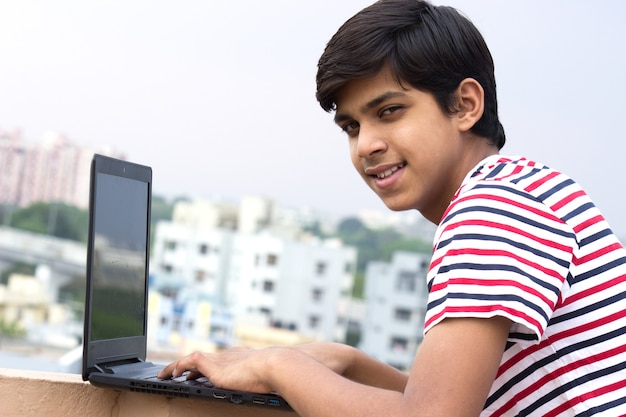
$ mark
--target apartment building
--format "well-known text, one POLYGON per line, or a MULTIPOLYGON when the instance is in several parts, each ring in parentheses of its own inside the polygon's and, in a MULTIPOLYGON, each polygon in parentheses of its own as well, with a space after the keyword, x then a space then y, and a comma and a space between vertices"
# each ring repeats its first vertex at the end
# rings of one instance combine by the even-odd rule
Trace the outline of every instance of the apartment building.
POLYGON ((63 135, 55 133, 46 133, 41 141, 37 143, 28 143, 24 141, 18 131, 0 131, 0 164, 2 171, 0 178, 0 204, 6 204, 24 207, 36 202, 62 202, 82 208, 87 208, 89 195, 89 171, 92 157, 94 153, 102 153, 123 159, 123 155, 104 148, 97 148, 85 147, 74 144, 63 135))
POLYGON ((360 349, 374 357, 399 369, 410 369, 417 348, 423 337, 423 329, 427 298, 426 276, 431 255, 411 252, 395 252, 392 256, 391 262, 372 262, 367 265, 365 289, 366 312, 362 327, 360 349))
POLYGON ((324 340, 344 341, 348 322, 347 315, 357 256, 355 248, 343 246, 339 241, 307 238, 297 232, 296 226, 272 223, 271 206, 248 198, 233 221, 231 206, 219 211, 219 205, 207 206, 208 202, 197 202, 205 210, 200 210, 192 202, 175 209, 174 221, 158 223, 155 232, 151 264, 151 276, 162 293, 180 300, 208 300, 217 306, 226 307, 236 320, 249 320, 276 328, 289 329, 308 336, 324 340), (224 224, 245 224, 245 232, 232 227, 220 228, 224 224))

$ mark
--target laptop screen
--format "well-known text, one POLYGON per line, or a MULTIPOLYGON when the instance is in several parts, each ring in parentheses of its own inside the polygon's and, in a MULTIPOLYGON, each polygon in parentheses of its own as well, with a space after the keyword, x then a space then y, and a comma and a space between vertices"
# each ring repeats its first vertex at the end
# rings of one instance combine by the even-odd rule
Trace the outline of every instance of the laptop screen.
POLYGON ((83 379, 87 380, 90 374, 102 364, 123 361, 144 361, 146 356, 147 326, 147 288, 152 180, 152 171, 150 167, 96 154, 93 158, 90 179, 89 230, 87 253, 86 284, 83 351, 83 379))
POLYGON ((145 335, 144 306, 144 297, 146 286, 147 222, 146 223, 149 197, 148 183, 129 178, 98 172, 96 176, 97 191, 94 196, 94 246, 91 317, 91 341, 145 335))

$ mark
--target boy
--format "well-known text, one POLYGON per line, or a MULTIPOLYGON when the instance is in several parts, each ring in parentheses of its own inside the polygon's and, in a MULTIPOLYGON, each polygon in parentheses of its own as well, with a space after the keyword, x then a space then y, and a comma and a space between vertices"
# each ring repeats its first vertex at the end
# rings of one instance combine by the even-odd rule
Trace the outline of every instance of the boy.
POLYGON ((417 0, 381 0, 348 20, 329 42, 318 64, 317 97, 323 109, 335 112, 335 121, 348 137, 352 162, 369 187, 393 210, 415 209, 438 226, 428 280, 429 296, 424 339, 408 376, 347 346, 328 343, 258 350, 235 349, 214 355, 195 353, 165 367, 160 377, 178 376, 190 369, 190 379, 204 373, 216 386, 262 392, 280 392, 300 416, 489 416, 626 415, 626 309, 626 252, 594 205, 575 181, 537 162, 498 155, 506 139, 498 117, 493 63, 488 49, 476 28, 456 11, 417 0))

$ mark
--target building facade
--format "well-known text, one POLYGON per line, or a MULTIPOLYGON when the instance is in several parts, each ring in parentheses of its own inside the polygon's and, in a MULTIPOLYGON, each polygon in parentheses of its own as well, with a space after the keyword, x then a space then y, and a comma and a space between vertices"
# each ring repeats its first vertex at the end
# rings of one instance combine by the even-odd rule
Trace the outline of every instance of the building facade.
POLYGON ((409 370, 418 346, 423 338, 423 329, 427 298, 426 276, 431 255, 411 252, 395 252, 390 262, 371 262, 367 265, 365 289, 365 319, 362 324, 360 349, 372 356, 399 369, 409 370))
POLYGON ((0 177, 0 204, 4 204, 22 207, 38 202, 61 202, 81 208, 87 208, 89 195, 89 176, 91 160, 94 153, 100 153, 120 158, 124 155, 102 148, 98 149, 76 145, 62 135, 48 132, 40 143, 25 143, 18 131, 0 131, 0 166, 2 170, 0 177))
POLYGON ((161 293, 179 300, 209 300, 213 305, 227 308, 236 320, 245 320, 276 328, 288 329, 321 340, 344 341, 348 323, 347 316, 356 265, 356 248, 343 246, 339 241, 306 238, 295 232, 285 232, 290 228, 278 227, 270 221, 268 204, 248 204, 234 223, 245 225, 245 232, 235 229, 213 227, 223 223, 218 219, 230 217, 216 213, 215 207, 204 210, 212 221, 202 221, 190 213, 202 214, 187 203, 183 211, 187 214, 171 222, 159 222, 156 228, 151 259, 151 274, 161 293))

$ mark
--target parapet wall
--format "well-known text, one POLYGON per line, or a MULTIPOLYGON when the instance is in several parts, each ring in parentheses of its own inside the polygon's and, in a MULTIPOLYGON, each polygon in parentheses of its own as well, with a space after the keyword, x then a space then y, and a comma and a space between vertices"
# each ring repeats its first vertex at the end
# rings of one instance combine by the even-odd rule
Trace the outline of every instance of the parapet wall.
POLYGON ((140 416, 163 417, 266 417, 274 416, 285 417, 298 417, 294 412, 252 407, 217 401, 205 401, 196 399, 168 398, 155 395, 110 390, 95 387, 81 379, 80 375, 38 372, 8 369, 0 369, 0 415, 4 417, 85 417, 136 417, 140 416))

